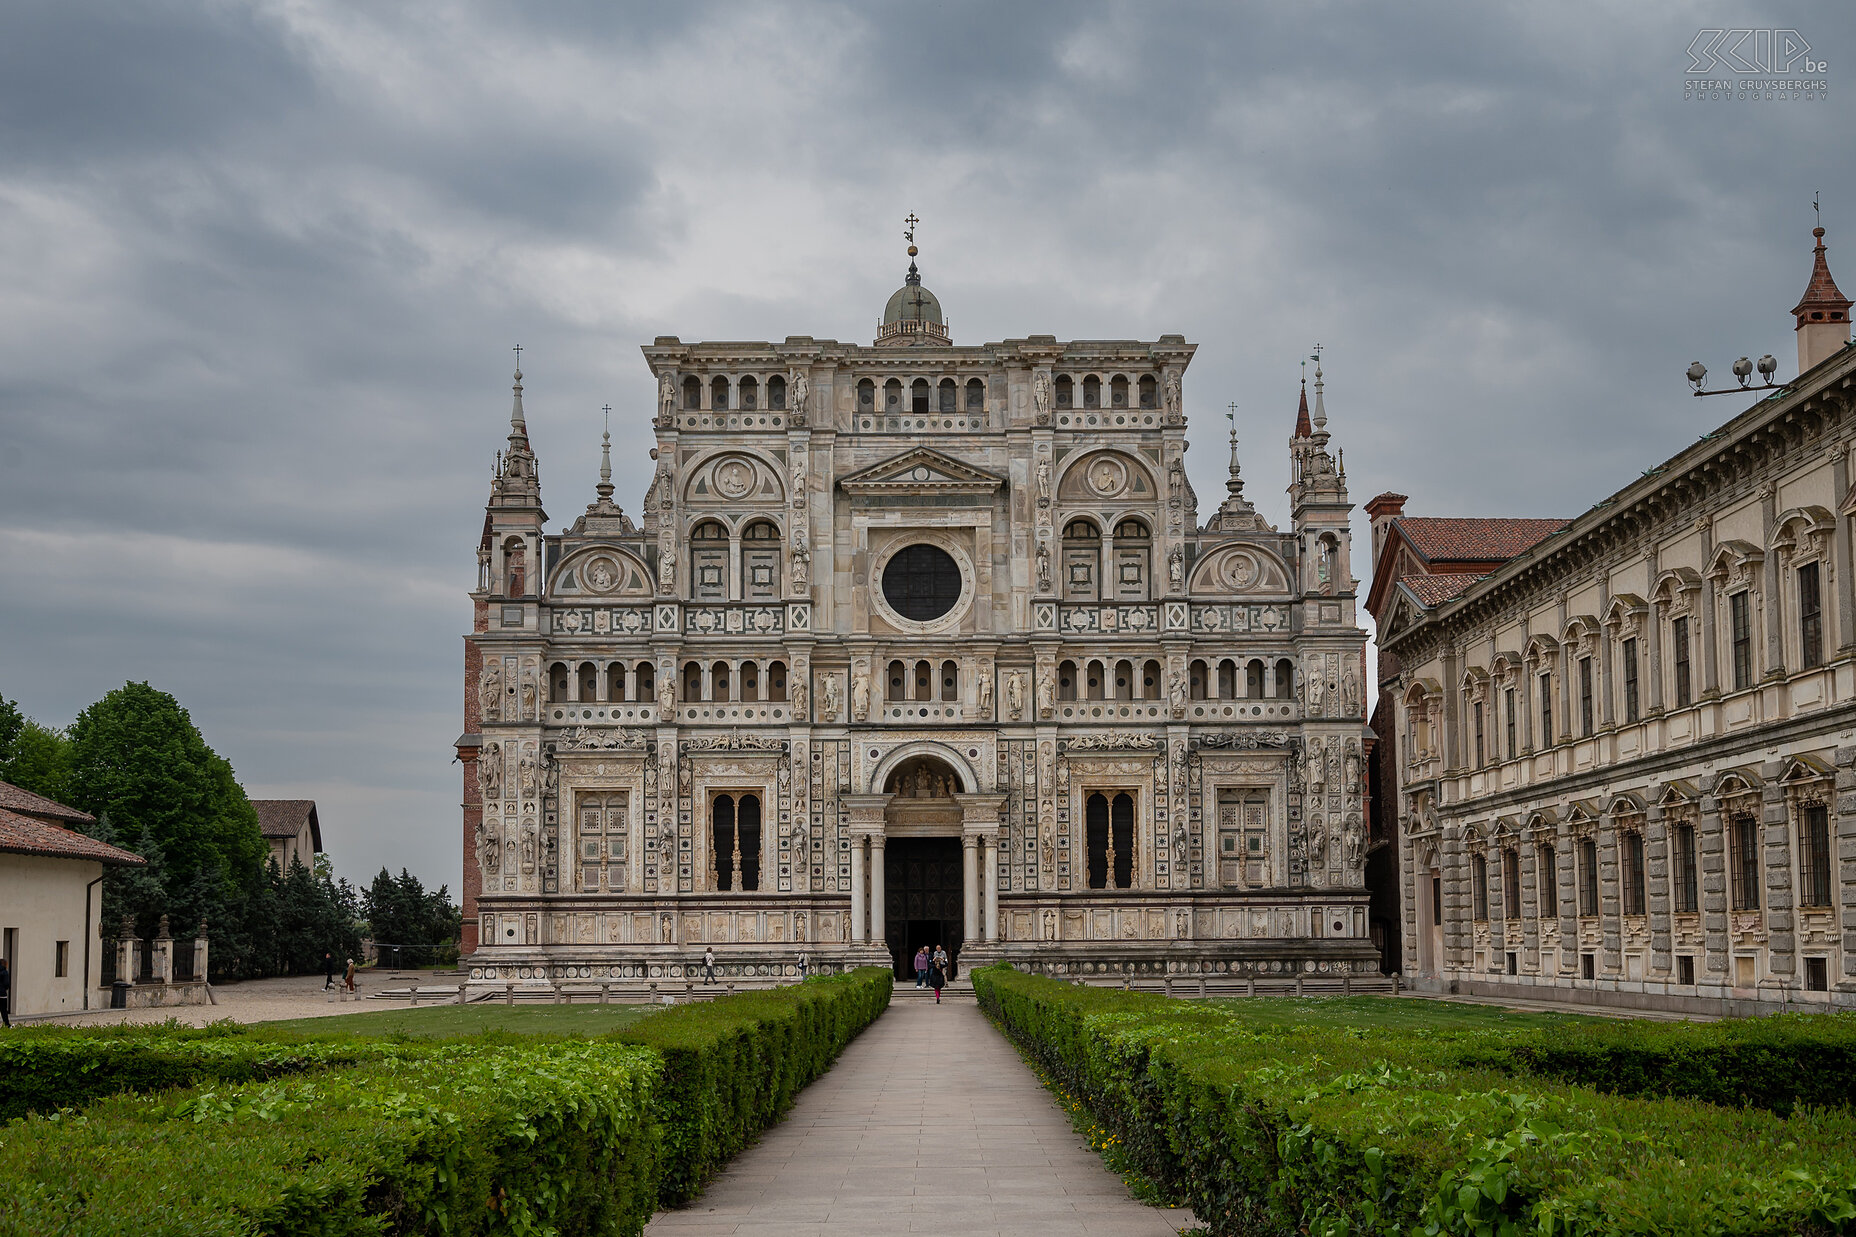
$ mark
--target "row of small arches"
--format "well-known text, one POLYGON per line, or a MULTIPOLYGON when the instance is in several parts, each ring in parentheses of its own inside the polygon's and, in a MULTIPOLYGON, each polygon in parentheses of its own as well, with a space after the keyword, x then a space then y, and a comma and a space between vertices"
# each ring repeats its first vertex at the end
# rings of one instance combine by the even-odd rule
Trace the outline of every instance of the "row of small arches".
POLYGON ((893 660, 888 664, 886 696, 887 701, 935 701, 938 686, 939 700, 947 702, 958 701, 960 688, 958 664, 952 659, 941 661, 938 674, 929 660, 918 660, 911 666, 901 660, 893 660))
MULTIPOLYGON (((708 385, 709 410, 723 411, 735 406, 743 410, 754 410, 762 406, 763 386, 755 376, 742 376, 733 386, 727 377, 715 376, 708 385)), ((767 378, 764 387, 765 409, 783 411, 787 405, 787 384, 784 376, 774 375, 767 378)), ((682 405, 684 410, 704 410, 704 384, 700 378, 692 375, 684 377, 682 385, 682 405)))
MULTIPOLYGON (((944 378, 933 388, 926 378, 917 378, 907 387, 907 405, 905 409, 905 388, 900 378, 890 378, 883 385, 883 411, 894 413, 906 412, 919 413, 961 411, 961 389, 953 378, 944 378)), ((985 384, 979 377, 967 380, 964 389, 964 412, 984 412, 985 384)), ((877 410, 877 389, 873 380, 867 378, 859 381, 857 388, 857 404, 859 412, 873 412, 877 410)))
MULTIPOLYGON (((1077 385, 1081 387, 1081 407, 1087 409, 1102 408, 1102 379, 1095 374, 1084 375, 1079 385, 1069 374, 1058 374, 1053 381, 1055 405, 1060 409, 1077 407, 1077 385)), ((1125 375, 1115 374, 1108 381, 1109 395, 1108 408, 1129 408, 1130 383, 1125 375)), ((1158 407, 1158 391, 1155 377, 1150 374, 1139 377, 1137 389, 1138 406, 1143 409, 1154 409, 1158 407)))
MULTIPOLYGON (((550 703, 619 702, 653 702, 656 697, 656 668, 650 661, 602 663, 587 661, 579 663, 554 662, 549 671, 550 703)), ((717 661, 706 663, 691 660, 684 663, 681 676, 682 698, 686 701, 786 702, 789 675, 785 661, 717 661)))
POLYGON ((1228 658, 1212 662, 1196 659, 1190 663, 1188 674, 1188 693, 1190 699, 1294 699, 1295 662, 1286 658, 1278 659, 1272 668, 1262 659, 1254 658, 1244 662, 1228 658))

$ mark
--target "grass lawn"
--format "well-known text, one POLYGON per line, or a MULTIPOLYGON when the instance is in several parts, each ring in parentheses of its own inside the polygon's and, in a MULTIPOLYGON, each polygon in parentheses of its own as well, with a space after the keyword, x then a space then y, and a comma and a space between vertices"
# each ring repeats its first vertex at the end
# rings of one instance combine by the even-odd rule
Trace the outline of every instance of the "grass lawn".
POLYGON ((1360 996, 1325 998, 1228 998, 1204 1002, 1234 1015, 1239 1022, 1262 1026, 1284 1027, 1297 1026, 1354 1027, 1396 1030, 1476 1031, 1481 1030, 1525 1030, 1606 1020, 1580 1014, 1519 1011, 1498 1006, 1392 997, 1360 996))
POLYGON ((608 1005, 505 1005, 498 1003, 467 1005, 438 1005, 263 1023, 263 1027, 316 1035, 407 1036, 421 1038, 453 1038, 491 1032, 518 1034, 600 1035, 622 1028, 656 1011, 660 1007, 644 1004, 608 1005))

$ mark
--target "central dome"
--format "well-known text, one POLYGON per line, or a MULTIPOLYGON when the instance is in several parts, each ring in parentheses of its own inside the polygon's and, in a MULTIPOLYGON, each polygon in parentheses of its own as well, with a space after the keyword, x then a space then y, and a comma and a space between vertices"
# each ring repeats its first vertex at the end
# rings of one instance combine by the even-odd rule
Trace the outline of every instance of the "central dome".
POLYGON ((904 320, 925 321, 942 325, 944 321, 942 311, 938 299, 932 292, 921 286, 919 276, 912 271, 910 280, 890 297, 883 316, 883 325, 889 326, 904 320))
POLYGON ((921 284, 921 278, 915 263, 911 261, 905 283, 888 300, 876 340, 877 345, 944 345, 950 343, 939 299, 921 284))

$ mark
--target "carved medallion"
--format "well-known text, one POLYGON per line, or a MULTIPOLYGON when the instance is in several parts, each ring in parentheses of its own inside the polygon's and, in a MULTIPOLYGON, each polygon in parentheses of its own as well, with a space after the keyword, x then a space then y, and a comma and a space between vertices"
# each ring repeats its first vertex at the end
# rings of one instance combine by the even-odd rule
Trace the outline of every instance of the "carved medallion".
POLYGON ((752 487, 753 479, 753 469, 746 463, 739 460, 729 460, 716 468, 714 475, 716 489, 723 496, 730 499, 738 499, 747 495, 752 487))
POLYGON ((584 577, 589 587, 596 592, 604 593, 609 592, 617 586, 620 581, 619 569, 612 559, 605 557, 594 558, 587 566, 584 577))

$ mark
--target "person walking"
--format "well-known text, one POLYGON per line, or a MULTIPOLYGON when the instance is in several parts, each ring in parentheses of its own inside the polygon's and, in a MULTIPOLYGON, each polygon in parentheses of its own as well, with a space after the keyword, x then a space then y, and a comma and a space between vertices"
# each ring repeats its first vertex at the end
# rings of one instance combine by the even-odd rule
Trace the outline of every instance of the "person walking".
POLYGON ((938 1005, 941 1001, 941 992, 945 982, 945 974, 943 968, 943 961, 945 956, 938 948, 930 960, 928 970, 928 979, 935 995, 935 1001, 938 1005))
POLYGON ((10 995, 11 973, 5 958, 0 957, 0 1027, 10 1028, 10 995))
POLYGON ((913 968, 915 976, 915 987, 920 988, 926 987, 927 975, 929 964, 929 950, 925 944, 918 949, 913 960, 913 968))
POLYGON ((331 952, 325 951, 324 957, 325 969, 325 982, 324 991, 331 991, 335 985, 335 965, 333 961, 331 952))
POLYGON ((703 970, 706 983, 713 985, 715 978, 714 970, 715 964, 715 957, 712 947, 706 947, 703 956, 703 970))
POLYGON ((343 977, 343 989, 351 995, 357 993, 356 974, 356 964, 351 957, 346 959, 343 977))

